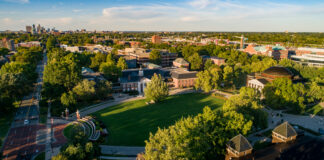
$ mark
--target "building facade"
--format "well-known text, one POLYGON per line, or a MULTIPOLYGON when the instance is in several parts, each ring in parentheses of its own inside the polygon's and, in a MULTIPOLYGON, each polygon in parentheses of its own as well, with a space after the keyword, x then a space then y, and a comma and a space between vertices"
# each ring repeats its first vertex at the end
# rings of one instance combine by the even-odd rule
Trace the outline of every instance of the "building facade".
POLYGON ((155 35, 153 36, 152 37, 152 43, 154 44, 158 44, 162 43, 162 38, 160 36, 156 35, 155 35))
POLYGON ((197 72, 195 71, 189 71, 183 68, 179 68, 172 71, 171 70, 171 75, 173 82, 174 87, 176 88, 180 88, 193 87, 197 78, 197 72))
POLYGON ((301 55, 294 55, 290 56, 291 60, 295 61, 297 63, 304 65, 315 67, 323 67, 324 65, 324 53, 323 55, 309 54, 303 54, 301 55))

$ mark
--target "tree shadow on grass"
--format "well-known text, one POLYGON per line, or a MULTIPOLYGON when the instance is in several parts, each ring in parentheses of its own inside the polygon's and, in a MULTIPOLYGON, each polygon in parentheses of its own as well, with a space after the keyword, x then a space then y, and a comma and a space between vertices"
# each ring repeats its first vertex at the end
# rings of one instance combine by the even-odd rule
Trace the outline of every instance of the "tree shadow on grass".
POLYGON ((112 145, 141 146, 145 146, 144 140, 148 139, 150 132, 154 133, 157 131, 158 127, 163 128, 170 126, 183 117, 186 117, 190 115, 194 116, 202 112, 202 109, 207 105, 214 109, 221 107, 224 101, 211 96, 197 93, 191 93, 191 94, 171 96, 166 100, 160 103, 146 105, 144 100, 129 102, 108 108, 94 114, 101 120, 105 123, 109 131, 108 141, 107 144, 112 145))

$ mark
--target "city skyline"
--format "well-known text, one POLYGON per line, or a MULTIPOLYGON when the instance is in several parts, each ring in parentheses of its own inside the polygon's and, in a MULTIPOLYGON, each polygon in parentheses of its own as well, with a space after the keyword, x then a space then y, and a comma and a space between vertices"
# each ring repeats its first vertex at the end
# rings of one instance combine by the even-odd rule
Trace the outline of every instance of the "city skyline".
POLYGON ((44 25, 47 29, 55 27, 59 30, 74 30, 78 29, 97 30, 141 31, 253 31, 282 32, 287 30, 291 32, 323 32, 324 22, 320 21, 324 16, 324 3, 313 0, 309 1, 296 2, 289 0, 277 1, 262 1, 254 2, 250 0, 246 1, 202 0, 179 0, 175 1, 167 0, 161 0, 153 2, 146 0, 133 1, 127 0, 100 0, 95 2, 89 1, 78 1, 72 0, 68 2, 58 1, 53 2, 46 0, 42 1, 38 0, 0 0, 0 30, 25 30, 25 25, 38 24, 44 25))

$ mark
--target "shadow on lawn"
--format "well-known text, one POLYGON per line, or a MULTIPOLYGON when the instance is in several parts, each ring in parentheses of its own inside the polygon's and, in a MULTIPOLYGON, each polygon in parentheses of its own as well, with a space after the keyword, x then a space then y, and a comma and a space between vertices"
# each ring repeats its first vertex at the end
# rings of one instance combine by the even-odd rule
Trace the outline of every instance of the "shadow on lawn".
POLYGON ((221 107, 224 101, 211 96, 202 94, 192 93, 193 94, 180 95, 172 96, 163 102, 149 105, 145 105, 145 100, 140 100, 126 103, 111 107, 101 111, 94 114, 105 123, 108 129, 110 134, 108 140, 108 144, 113 145, 117 145, 144 146, 144 140, 148 138, 150 132, 154 133, 157 131, 158 127, 163 128, 170 126, 183 117, 186 117, 190 115, 196 115, 202 112, 203 108, 207 105, 213 109, 221 107), (117 113, 116 110, 120 110, 117 113))

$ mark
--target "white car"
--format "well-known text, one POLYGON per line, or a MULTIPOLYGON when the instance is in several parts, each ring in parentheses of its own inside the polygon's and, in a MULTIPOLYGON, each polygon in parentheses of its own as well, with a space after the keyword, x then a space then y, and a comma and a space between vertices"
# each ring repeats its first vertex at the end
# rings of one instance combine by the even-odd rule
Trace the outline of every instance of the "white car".
POLYGON ((29 124, 29 120, 25 119, 27 120, 24 120, 24 125, 25 125, 29 124))

